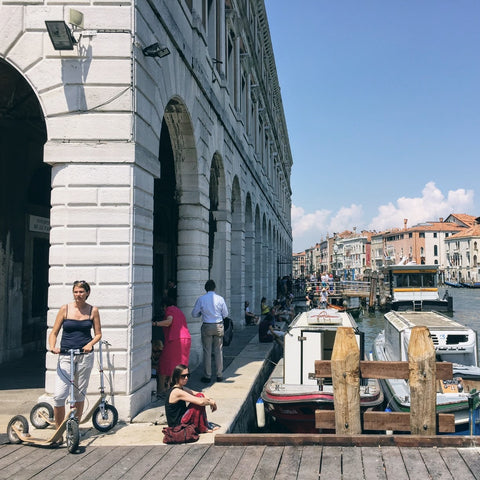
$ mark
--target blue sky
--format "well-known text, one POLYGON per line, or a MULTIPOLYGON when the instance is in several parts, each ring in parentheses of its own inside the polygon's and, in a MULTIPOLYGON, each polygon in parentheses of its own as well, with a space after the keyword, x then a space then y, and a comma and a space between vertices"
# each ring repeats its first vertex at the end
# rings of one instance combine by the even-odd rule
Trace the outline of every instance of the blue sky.
POLYGON ((480 151, 480 0, 265 0, 271 35, 294 163, 291 180, 293 194, 292 203, 293 251, 298 252, 313 245, 329 234, 352 228, 378 230, 403 226, 403 219, 407 217, 409 226, 457 212, 480 216, 480 151))

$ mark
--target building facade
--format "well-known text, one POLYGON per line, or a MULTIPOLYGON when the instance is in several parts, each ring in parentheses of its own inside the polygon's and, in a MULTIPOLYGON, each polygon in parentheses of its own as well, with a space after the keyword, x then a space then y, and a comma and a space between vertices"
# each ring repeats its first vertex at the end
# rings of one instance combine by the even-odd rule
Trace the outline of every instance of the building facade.
MULTIPOLYGON (((160 314, 161 298, 169 277, 177 281, 178 306, 186 313, 192 338, 191 366, 198 364, 201 356, 200 321, 189 314, 208 277, 216 280, 217 292, 225 297, 233 320, 243 322, 243 301, 258 304, 262 296, 274 298, 277 277, 290 273, 291 264, 280 260, 291 257, 290 180, 292 160, 264 0, 204 0, 100 2, 25 2, 0 2, 0 101, 3 210, 8 212, 0 224, 1 248, 0 307, 2 311, 0 341, 0 362, 20 357, 26 350, 43 346, 59 307, 70 300, 72 281, 83 278, 92 285, 91 303, 99 306, 104 337, 111 345, 108 353, 113 360, 115 403, 122 418, 129 419, 151 401, 151 320, 160 314), (64 20, 69 24, 72 7, 83 13, 83 29, 69 25, 76 43, 71 50, 55 50, 44 21, 64 20)), ((46 391, 52 393, 57 359, 47 353, 46 391)), ((93 378, 89 390, 94 393, 98 379, 93 378)))

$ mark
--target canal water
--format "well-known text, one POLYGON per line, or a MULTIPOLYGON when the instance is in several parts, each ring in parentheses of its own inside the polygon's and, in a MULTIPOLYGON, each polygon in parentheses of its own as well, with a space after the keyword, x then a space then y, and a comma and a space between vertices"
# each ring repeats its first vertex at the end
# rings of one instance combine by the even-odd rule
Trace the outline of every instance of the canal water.
MULTIPOLYGON (((471 328, 478 333, 480 332, 480 289, 476 288, 449 288, 448 292, 453 298, 453 306, 454 310, 453 314, 449 314, 454 320, 462 324, 471 328)), ((384 322, 383 318, 384 312, 377 310, 373 313, 366 310, 361 313, 359 318, 357 319, 357 323, 361 331, 365 332, 365 351, 368 353, 371 349, 375 338, 383 328, 384 322)), ((445 288, 439 292, 441 298, 443 298, 445 288)))

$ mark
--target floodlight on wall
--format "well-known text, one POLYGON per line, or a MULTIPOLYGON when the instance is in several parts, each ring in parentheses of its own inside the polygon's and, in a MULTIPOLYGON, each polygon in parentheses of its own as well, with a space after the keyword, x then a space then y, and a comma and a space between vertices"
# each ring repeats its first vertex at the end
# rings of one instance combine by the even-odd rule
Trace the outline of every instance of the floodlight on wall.
POLYGON ((50 39, 55 50, 73 50, 74 45, 76 45, 77 41, 74 37, 70 29, 64 21, 45 21, 46 26, 50 39))
POLYGON ((146 56, 153 57, 157 57, 161 58, 166 56, 170 54, 170 50, 166 46, 162 46, 161 47, 159 43, 155 43, 146 47, 142 50, 144 55, 146 56))

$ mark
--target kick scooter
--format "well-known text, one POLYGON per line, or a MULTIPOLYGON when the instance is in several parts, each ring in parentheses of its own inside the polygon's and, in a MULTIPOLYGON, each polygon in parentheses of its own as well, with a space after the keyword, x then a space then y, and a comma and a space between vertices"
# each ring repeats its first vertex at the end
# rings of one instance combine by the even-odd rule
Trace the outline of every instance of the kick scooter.
POLYGON ((60 353, 68 353, 70 357, 70 412, 63 421, 50 438, 45 439, 35 438, 29 434, 29 425, 27 420, 23 415, 18 415, 12 418, 9 423, 7 429, 7 435, 10 442, 15 444, 23 443, 41 446, 58 446, 63 437, 63 433, 66 432, 66 438, 67 448, 70 453, 74 453, 78 448, 80 440, 80 435, 74 397, 74 354, 83 354, 84 352, 78 349, 67 349, 60 353))
MULTIPOLYGON (((108 404, 106 397, 104 385, 103 365, 102 344, 109 346, 109 342, 104 340, 99 342, 99 362, 100 384, 100 396, 85 417, 82 419, 81 424, 88 422, 91 418, 94 426, 99 432, 107 432, 117 424, 118 420, 118 410, 112 405, 108 404)), ((53 408, 48 402, 41 402, 33 407, 30 414, 30 421, 37 429, 44 429, 50 425, 54 425, 54 413, 53 408)))

